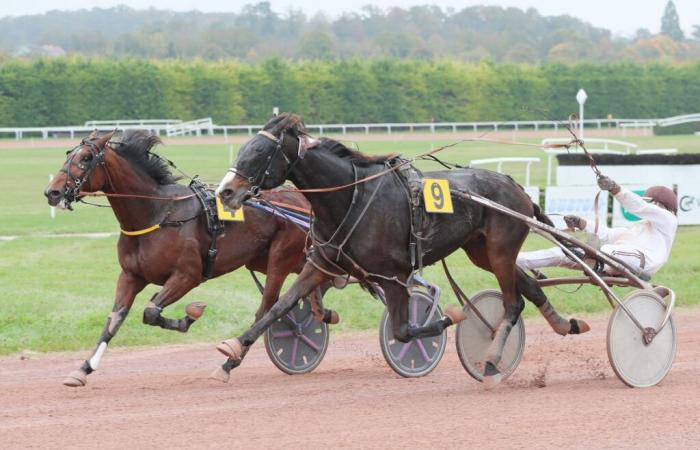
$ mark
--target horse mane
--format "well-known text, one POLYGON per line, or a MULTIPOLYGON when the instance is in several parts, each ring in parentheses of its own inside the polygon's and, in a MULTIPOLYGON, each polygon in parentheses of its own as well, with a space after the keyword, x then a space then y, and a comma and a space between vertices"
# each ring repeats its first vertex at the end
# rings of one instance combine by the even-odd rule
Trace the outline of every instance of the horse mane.
POLYGON ((180 177, 174 177, 171 172, 166 160, 152 152, 153 147, 162 143, 161 139, 157 136, 146 130, 127 130, 119 140, 111 143, 115 152, 135 167, 139 168, 159 185, 164 185, 175 184, 180 177))
MULTIPOLYGON (((340 158, 345 159, 359 166, 369 166, 377 164, 382 164, 394 158, 399 155, 395 153, 384 155, 368 155, 351 149, 339 141, 329 138, 321 138, 319 145, 309 151, 327 151, 340 158)), ((272 118, 262 129, 276 136, 280 136, 283 133, 292 135, 297 138, 304 136, 309 136, 301 117, 292 113, 282 113, 272 118)))

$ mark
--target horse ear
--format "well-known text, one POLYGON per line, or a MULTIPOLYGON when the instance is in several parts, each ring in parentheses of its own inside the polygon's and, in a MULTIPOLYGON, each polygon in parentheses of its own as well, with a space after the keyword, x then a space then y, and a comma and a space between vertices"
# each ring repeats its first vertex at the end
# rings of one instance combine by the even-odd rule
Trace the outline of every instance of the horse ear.
POLYGON ((87 139, 90 140, 92 140, 98 138, 99 134, 99 130, 98 129, 94 129, 90 134, 87 139))
POLYGON ((114 130, 103 135, 98 138, 95 144, 98 148, 102 148, 107 144, 105 143, 109 142, 112 137, 114 133, 114 130))
POLYGON ((303 159, 308 149, 311 149, 318 146, 320 143, 320 141, 302 133, 299 137, 298 157, 303 159))

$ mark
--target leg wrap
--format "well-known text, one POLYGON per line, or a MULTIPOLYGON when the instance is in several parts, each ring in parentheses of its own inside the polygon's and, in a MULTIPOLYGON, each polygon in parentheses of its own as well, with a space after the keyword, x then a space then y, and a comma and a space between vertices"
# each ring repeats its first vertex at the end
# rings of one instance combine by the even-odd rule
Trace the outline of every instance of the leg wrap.
POLYGON ((143 318, 143 323, 154 326, 158 326, 164 329, 175 330, 182 332, 187 332, 191 324, 196 320, 188 316, 182 319, 174 319, 166 318, 161 315, 162 309, 154 304, 153 302, 149 302, 144 309, 143 318))
POLYGON ((143 316, 143 323, 150 325, 160 325, 161 314, 162 308, 157 306, 152 302, 148 302, 144 309, 143 316))
POLYGON ((571 322, 566 320, 559 315, 554 309, 550 302, 547 300, 544 304, 539 307, 540 312, 550 325, 555 332, 561 335, 566 335, 570 333, 572 328, 571 322))

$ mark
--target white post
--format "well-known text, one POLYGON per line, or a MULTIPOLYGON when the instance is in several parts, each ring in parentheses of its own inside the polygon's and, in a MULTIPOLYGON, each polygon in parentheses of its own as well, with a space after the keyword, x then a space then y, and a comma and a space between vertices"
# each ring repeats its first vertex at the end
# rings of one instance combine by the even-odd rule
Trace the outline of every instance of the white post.
POLYGON ((273 112, 272 110, 273 116, 275 116, 279 115, 279 107, 275 106, 274 108, 273 106, 273 112))
POLYGON ((580 121, 579 138, 583 140, 584 136, 584 105, 587 99, 587 95, 584 89, 580 88, 576 95, 576 99, 579 104, 579 119, 580 121))
MULTIPOLYGON (((50 216, 53 220, 55 217, 55 207, 50 206, 50 216)), ((54 177, 53 174, 49 174, 49 182, 51 182, 54 177)))

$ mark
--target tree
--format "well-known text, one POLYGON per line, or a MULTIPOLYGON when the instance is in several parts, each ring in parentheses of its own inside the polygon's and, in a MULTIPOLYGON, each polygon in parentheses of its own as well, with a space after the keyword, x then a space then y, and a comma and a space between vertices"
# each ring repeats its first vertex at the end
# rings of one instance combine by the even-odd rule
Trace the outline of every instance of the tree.
POLYGON ((678 14, 675 5, 672 0, 669 0, 665 8, 664 14, 661 21, 661 34, 665 35, 676 41, 682 41, 684 38, 684 34, 680 26, 678 14))
POLYGON ((700 25, 694 25, 693 28, 692 36, 697 40, 700 40, 700 25))

